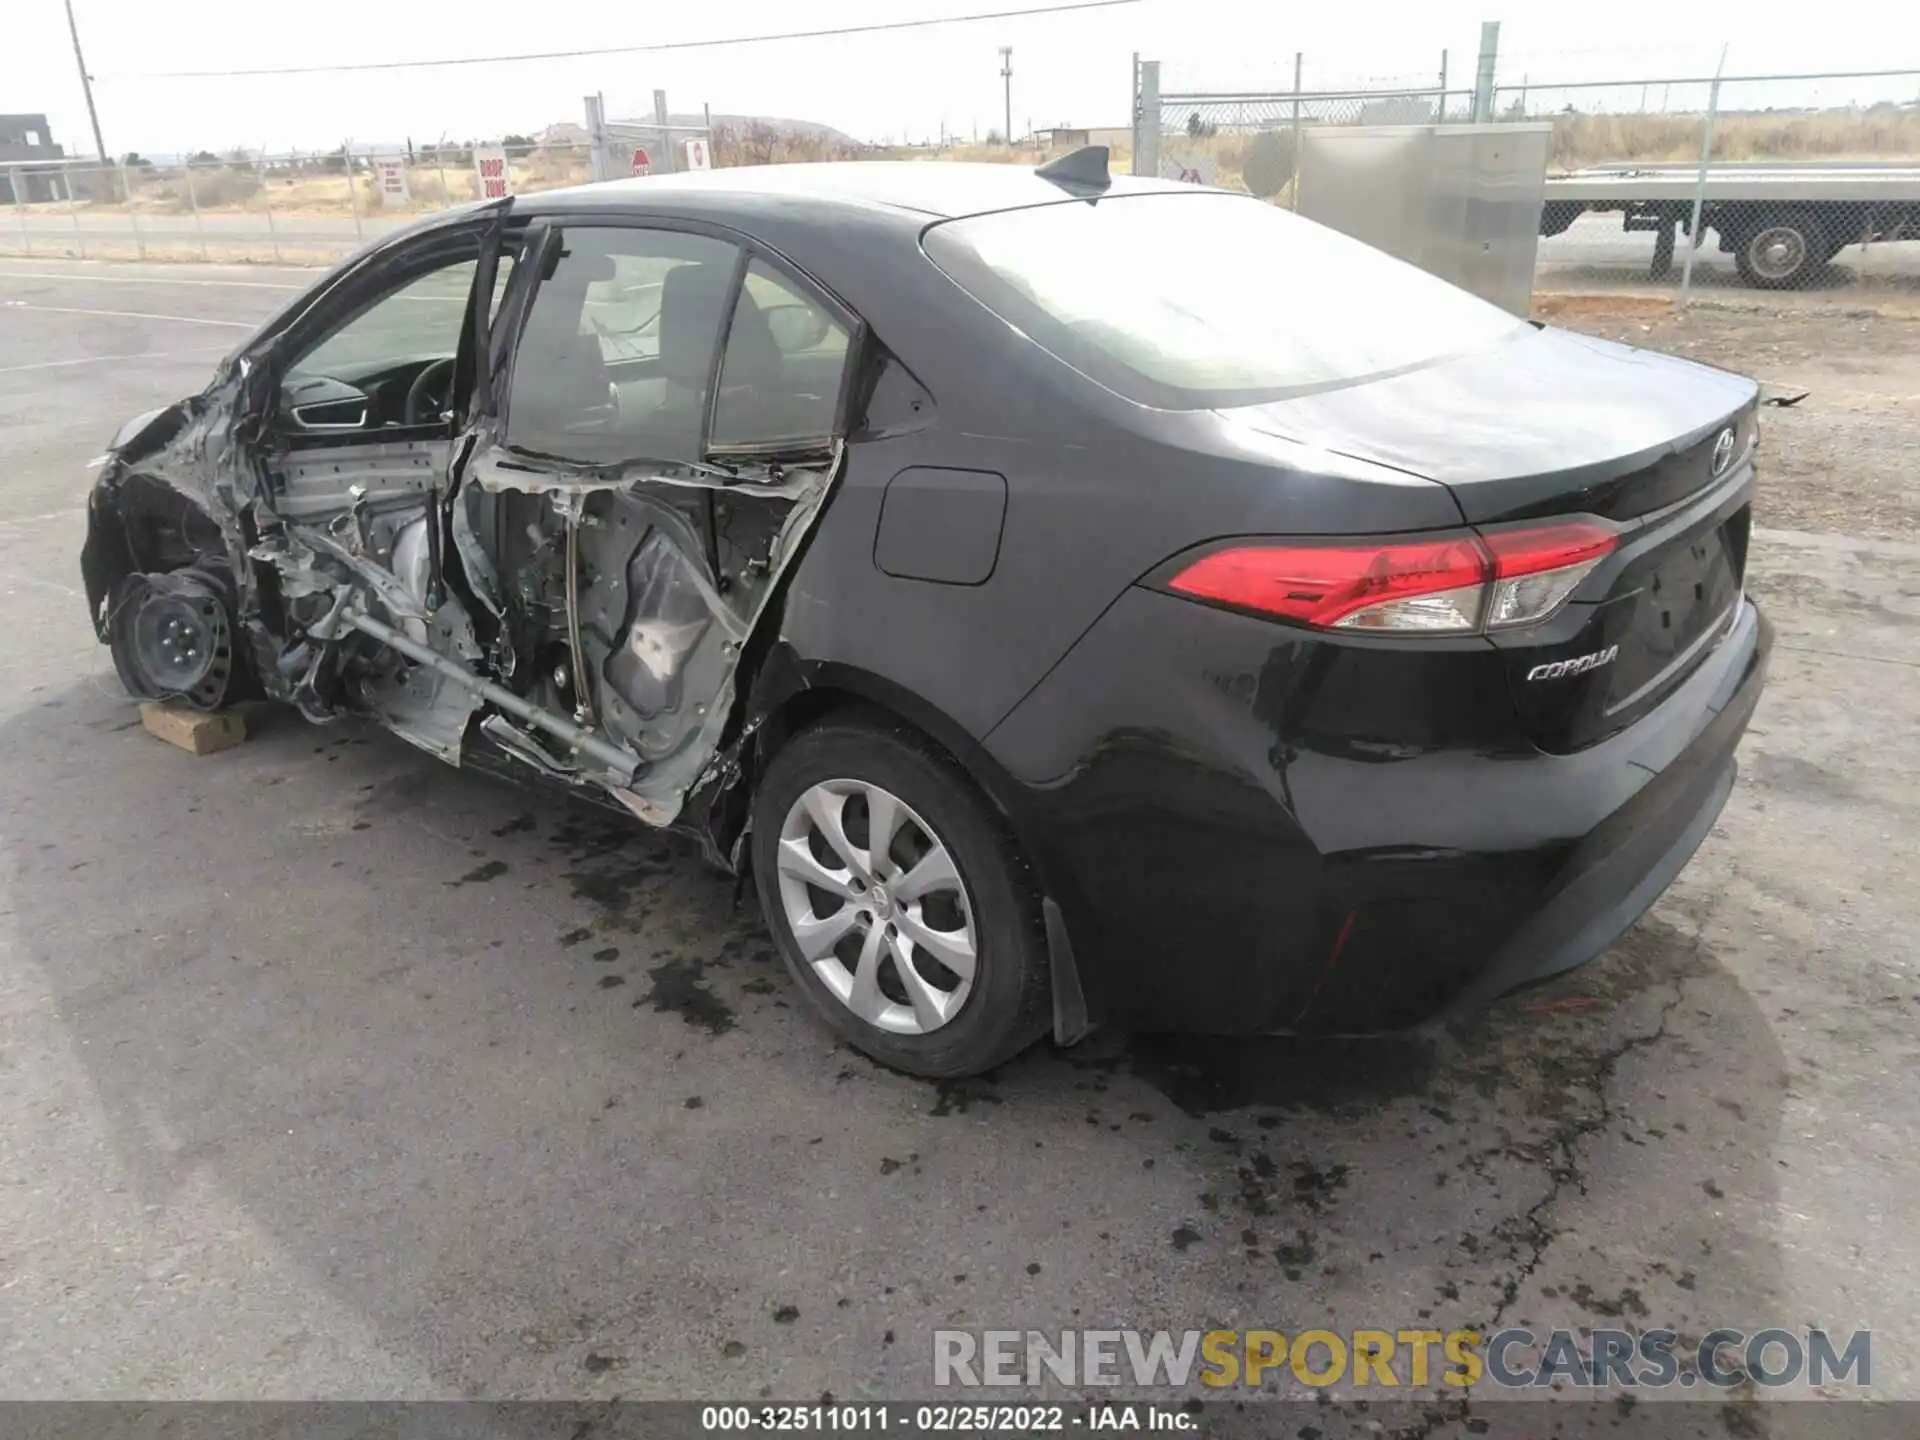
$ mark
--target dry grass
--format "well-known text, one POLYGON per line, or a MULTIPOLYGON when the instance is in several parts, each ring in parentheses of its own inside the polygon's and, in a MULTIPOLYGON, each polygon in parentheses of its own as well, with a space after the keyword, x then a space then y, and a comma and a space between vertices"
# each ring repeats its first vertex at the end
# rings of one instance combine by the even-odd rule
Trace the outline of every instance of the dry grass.
POLYGON ((1677 309, 1673 296, 1608 293, 1583 293, 1563 294, 1535 293, 1531 311, 1533 318, 1567 324, 1590 315, 1629 316, 1636 318, 1662 318, 1677 309))
MULTIPOLYGON (((1724 162, 1750 162, 1843 159, 1920 159, 1920 109, 1885 107, 1861 111, 1835 111, 1807 114, 1722 114, 1716 121, 1713 157, 1724 162)), ((1680 162, 1699 159, 1703 114, 1666 114, 1638 115, 1567 114, 1553 117, 1552 166, 1564 169, 1617 161, 1680 162)))
MULTIPOLYGON (((448 161, 444 167, 431 163, 408 166, 408 201, 387 201, 370 174, 356 174, 351 191, 346 174, 288 174, 270 170, 264 177, 248 165, 195 166, 190 177, 180 168, 130 174, 133 207, 140 212, 169 214, 261 212, 269 205, 276 214, 332 216, 351 216, 357 206, 362 215, 420 214, 479 199, 478 180, 470 164, 448 161)), ((584 155, 537 152, 510 162, 516 192, 530 193, 590 182, 592 172, 584 155)), ((99 198, 83 201, 83 209, 124 212, 117 172, 101 184, 99 198)))

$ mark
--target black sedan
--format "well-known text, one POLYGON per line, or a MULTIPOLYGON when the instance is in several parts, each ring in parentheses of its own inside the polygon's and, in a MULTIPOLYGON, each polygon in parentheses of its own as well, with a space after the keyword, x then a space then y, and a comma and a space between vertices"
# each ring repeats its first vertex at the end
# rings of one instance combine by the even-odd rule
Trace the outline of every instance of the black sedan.
POLYGON ((319 720, 365 714, 446 761, 535 777, 696 837, 714 862, 751 875, 793 976, 840 1035, 891 1066, 940 1077, 991 1068, 1047 1031, 1069 1043, 1094 1026, 1346 1034, 1425 1026, 1593 958, 1644 911, 1690 858, 1724 804, 1763 677, 1770 631, 1743 589, 1754 479, 1756 386, 1729 373, 1528 323, 1371 249, 1243 195, 1113 177, 1086 151, 1047 167, 867 164, 719 170, 534 195, 444 214, 381 243, 328 275, 221 364, 205 392, 127 426, 93 491, 83 569, 95 626, 132 693, 211 709, 264 694, 319 720))

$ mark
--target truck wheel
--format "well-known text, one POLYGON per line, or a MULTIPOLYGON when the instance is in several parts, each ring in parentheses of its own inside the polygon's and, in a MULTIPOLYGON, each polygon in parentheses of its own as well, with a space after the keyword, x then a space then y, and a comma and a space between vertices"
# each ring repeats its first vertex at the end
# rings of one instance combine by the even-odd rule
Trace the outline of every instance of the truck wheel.
POLYGON ((1818 225, 1805 213, 1781 212, 1765 217, 1758 226, 1741 234, 1735 249, 1737 271, 1748 284, 1760 288, 1779 289, 1800 287, 1837 252, 1818 225))

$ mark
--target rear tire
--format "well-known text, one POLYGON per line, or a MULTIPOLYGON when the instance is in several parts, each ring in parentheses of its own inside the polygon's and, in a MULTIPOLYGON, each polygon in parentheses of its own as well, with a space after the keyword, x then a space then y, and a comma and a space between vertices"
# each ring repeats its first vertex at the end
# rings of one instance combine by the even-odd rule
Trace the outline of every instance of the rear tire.
POLYGON ((864 718, 827 720, 793 738, 770 763, 753 801, 751 858, 764 916, 790 972, 828 1025, 857 1049, 889 1067, 926 1078, 955 1079, 993 1068, 1030 1045, 1048 1026, 1050 994, 1043 927, 1018 849, 1005 827, 951 760, 906 726, 864 718), (876 824, 891 828, 889 843, 875 853, 876 824))
POLYGON ((1744 281, 1755 288, 1784 289, 1801 287, 1836 254, 1839 246, 1829 241, 1820 225, 1806 212, 1782 211, 1764 217, 1758 225, 1740 234, 1735 245, 1736 268, 1744 281))

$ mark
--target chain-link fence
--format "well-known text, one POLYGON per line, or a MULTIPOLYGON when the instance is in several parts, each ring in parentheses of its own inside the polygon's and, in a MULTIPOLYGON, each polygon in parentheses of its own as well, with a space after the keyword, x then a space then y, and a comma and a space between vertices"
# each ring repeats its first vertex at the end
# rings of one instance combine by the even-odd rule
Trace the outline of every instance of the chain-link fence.
POLYGON ((1 254, 92 259, 238 261, 308 264, 335 261, 422 215, 464 203, 624 177, 705 168, 724 163, 730 138, 744 152, 746 139, 716 132, 702 119, 607 120, 593 100, 581 125, 555 125, 538 136, 508 135, 492 141, 381 147, 346 143, 324 152, 201 151, 163 159, 130 154, 108 163, 73 158, 0 164, 1 254))
POLYGON ((1157 61, 1135 61, 1132 173, 1240 189, 1296 209, 1299 158, 1306 133, 1330 127, 1425 125, 1463 120, 1471 114, 1473 91, 1449 88, 1447 58, 1443 51, 1431 76, 1370 77, 1364 85, 1305 88, 1303 55, 1293 56, 1292 87, 1286 90, 1186 88, 1185 77, 1175 85, 1157 61))
MULTIPOLYGON (((1364 85, 1305 87, 1301 56, 1274 66, 1294 84, 1280 90, 1163 88, 1157 63, 1136 64, 1134 127, 1112 144, 1134 171, 1243 189, 1297 209, 1299 159, 1307 135, 1335 128, 1461 124, 1480 116, 1552 125, 1551 157, 1541 218, 1536 288, 1543 291, 1630 287, 1679 294, 1729 290, 1920 291, 1920 70, 1494 85, 1487 54, 1477 68, 1438 61, 1428 75, 1369 77, 1364 85)), ((758 121, 728 126, 671 114, 658 94, 651 117, 612 120, 590 101, 582 123, 485 143, 443 141, 397 148, 346 142, 328 152, 199 151, 185 156, 0 163, 0 253, 110 259, 334 261, 414 216, 475 199, 700 166, 895 155, 899 151, 821 143, 758 121)), ((990 156, 1029 164, 1053 147, 1035 143, 990 156)), ((941 148, 916 158, 982 158, 979 147, 941 148)))
POLYGON ((595 179, 593 157, 586 140, 507 137, 500 142, 433 145, 395 152, 362 150, 347 144, 327 153, 199 152, 164 162, 130 154, 118 163, 67 160, 0 167, 0 222, 0 253, 94 259, 148 259, 314 263, 336 260, 421 215, 482 198, 583 184, 595 179))
POLYGON ((1544 120, 1553 125, 1553 152, 1539 258, 1541 288, 1646 285, 1689 292, 1733 288, 1810 291, 1904 290, 1920 294, 1920 76, 1919 70, 1811 76, 1751 76, 1501 88, 1495 101, 1497 118, 1544 120))
POLYGON ((1450 89, 1443 60, 1432 84, 1337 90, 1301 88, 1297 56, 1292 90, 1226 92, 1162 89, 1158 64, 1137 64, 1133 170, 1138 173, 1239 188, 1298 209, 1299 159, 1306 138, 1333 127, 1442 126, 1472 121, 1550 123, 1551 143, 1537 257, 1536 289, 1544 291, 1631 287, 1683 295, 1716 289, 1854 292, 1864 288, 1920 292, 1920 70, 1495 85, 1483 56, 1484 88, 1450 89))
POLYGON ((1288 206, 1297 204, 1294 188, 1302 139, 1307 131, 1336 126, 1412 125, 1445 123, 1451 108, 1456 119, 1464 113, 1472 93, 1432 89, 1225 94, 1181 93, 1160 96, 1158 134, 1143 138, 1146 165, 1135 164, 1136 173, 1152 173, 1155 158, 1160 177, 1237 188, 1288 206))

